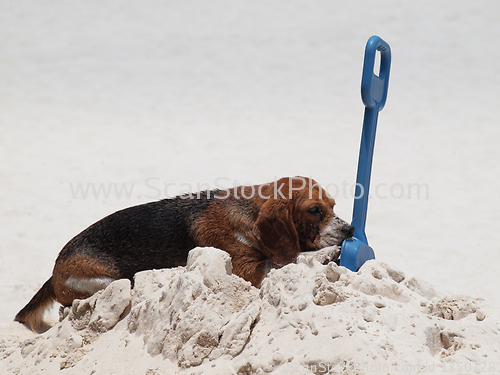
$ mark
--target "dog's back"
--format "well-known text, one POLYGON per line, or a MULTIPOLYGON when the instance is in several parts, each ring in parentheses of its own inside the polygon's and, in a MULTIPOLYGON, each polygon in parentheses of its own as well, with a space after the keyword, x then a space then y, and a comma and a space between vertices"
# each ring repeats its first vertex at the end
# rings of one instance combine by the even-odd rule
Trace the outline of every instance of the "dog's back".
POLYGON ((140 271, 155 268, 169 268, 185 264, 189 250, 195 247, 191 232, 192 223, 210 202, 205 194, 198 199, 185 199, 178 197, 140 205, 118 211, 104 218, 92 225, 76 236, 63 248, 56 262, 60 263, 77 254, 102 259, 115 273, 118 278, 127 278, 132 280, 134 274, 140 271))

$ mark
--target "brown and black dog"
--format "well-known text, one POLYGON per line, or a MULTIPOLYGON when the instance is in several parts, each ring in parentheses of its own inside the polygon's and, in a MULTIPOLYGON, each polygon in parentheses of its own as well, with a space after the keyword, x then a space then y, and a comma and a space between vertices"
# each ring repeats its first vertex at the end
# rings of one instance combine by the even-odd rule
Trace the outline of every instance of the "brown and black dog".
POLYGON ((336 216, 333 209, 335 202, 314 180, 302 177, 285 178, 266 184, 200 192, 193 195, 184 195, 132 207, 113 213, 90 226, 67 243, 58 256, 52 275, 26 306, 16 315, 15 320, 24 323, 36 332, 44 329, 43 316, 45 309, 55 301, 65 306, 71 305, 74 299, 85 299, 117 279, 126 278, 132 281, 135 273, 145 270, 167 268, 185 265, 189 251, 196 247, 215 247, 226 251, 231 257, 233 272, 258 287, 269 268, 282 266, 295 261, 300 252, 316 250, 332 246, 340 246, 343 240, 353 236, 354 228, 336 216))

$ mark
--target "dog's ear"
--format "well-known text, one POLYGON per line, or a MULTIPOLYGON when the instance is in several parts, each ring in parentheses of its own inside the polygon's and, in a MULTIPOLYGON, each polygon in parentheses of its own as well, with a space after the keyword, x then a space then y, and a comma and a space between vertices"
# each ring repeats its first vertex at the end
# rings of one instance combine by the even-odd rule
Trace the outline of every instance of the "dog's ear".
POLYGON ((279 199, 269 198, 264 204, 261 209, 258 216, 256 226, 257 231, 256 236, 260 250, 277 265, 284 265, 293 262, 300 252, 300 248, 298 234, 294 225, 292 217, 292 201, 285 199, 279 199))

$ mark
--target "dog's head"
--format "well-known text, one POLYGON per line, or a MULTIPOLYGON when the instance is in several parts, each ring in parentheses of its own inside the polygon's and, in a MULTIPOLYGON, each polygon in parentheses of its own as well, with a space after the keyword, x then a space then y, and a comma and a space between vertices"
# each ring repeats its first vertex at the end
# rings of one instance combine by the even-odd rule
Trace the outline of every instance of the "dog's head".
POLYGON ((310 178, 300 177, 284 178, 267 185, 262 195, 265 200, 258 215, 257 226, 260 250, 275 263, 281 265, 293 262, 301 251, 315 250, 329 246, 340 245, 347 238, 352 237, 354 228, 335 215, 334 209, 335 202, 320 185, 310 178))

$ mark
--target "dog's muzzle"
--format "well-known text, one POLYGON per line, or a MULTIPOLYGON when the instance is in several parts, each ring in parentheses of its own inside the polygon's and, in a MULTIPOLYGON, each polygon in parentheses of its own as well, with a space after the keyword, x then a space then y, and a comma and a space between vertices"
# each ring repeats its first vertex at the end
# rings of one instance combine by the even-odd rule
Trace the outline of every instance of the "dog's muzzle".
POLYGON ((320 237, 319 244, 322 248, 330 246, 341 246, 342 242, 346 239, 352 237, 354 233, 354 227, 338 217, 339 216, 334 216, 331 220, 329 224, 320 232, 320 237))

